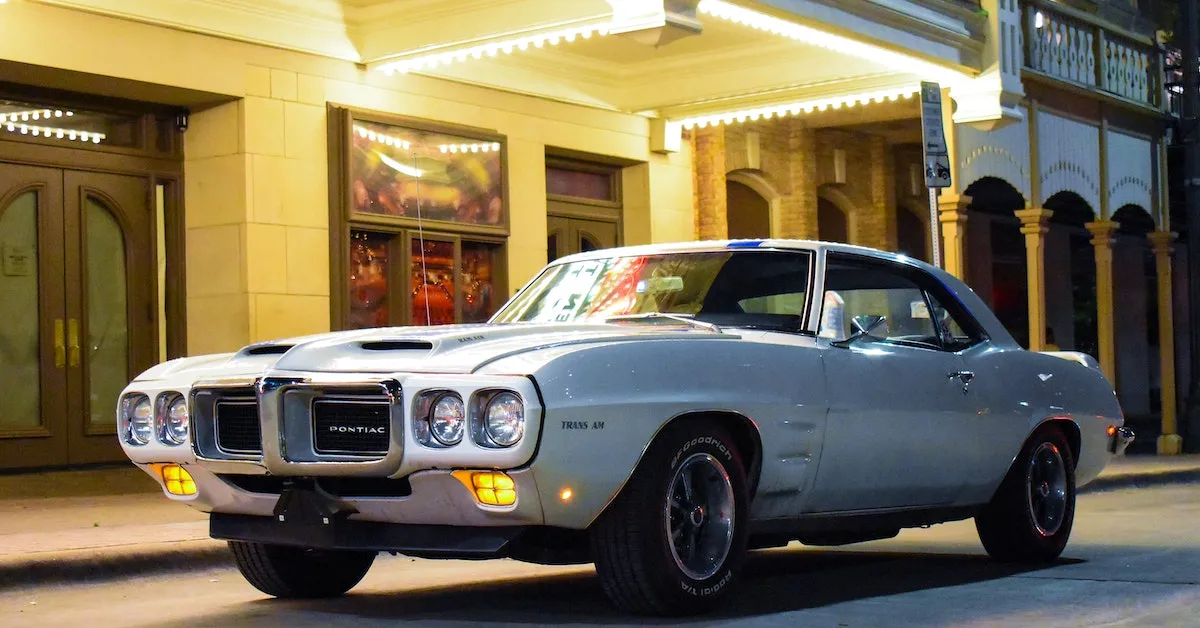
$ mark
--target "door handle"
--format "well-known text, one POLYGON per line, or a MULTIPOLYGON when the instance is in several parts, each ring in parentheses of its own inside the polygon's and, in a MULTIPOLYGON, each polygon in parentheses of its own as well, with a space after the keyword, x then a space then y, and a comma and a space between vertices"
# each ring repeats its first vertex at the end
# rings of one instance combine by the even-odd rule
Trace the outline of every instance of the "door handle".
POLYGON ((953 379, 957 378, 963 386, 964 395, 967 391, 967 387, 974 377, 974 373, 972 371, 962 371, 952 372, 948 374, 948 379, 953 379))
POLYGON ((66 349, 64 341, 64 324, 63 319, 55 319, 54 324, 54 339, 55 365, 58 369, 64 368, 66 361, 66 349))
POLYGON ((974 373, 970 371, 954 371, 946 378, 951 379, 958 377, 960 382, 964 385, 970 384, 972 379, 974 379, 974 373))
POLYGON ((69 366, 74 367, 79 366, 81 357, 80 353, 79 326, 78 319, 72 318, 68 322, 68 346, 70 351, 69 366))

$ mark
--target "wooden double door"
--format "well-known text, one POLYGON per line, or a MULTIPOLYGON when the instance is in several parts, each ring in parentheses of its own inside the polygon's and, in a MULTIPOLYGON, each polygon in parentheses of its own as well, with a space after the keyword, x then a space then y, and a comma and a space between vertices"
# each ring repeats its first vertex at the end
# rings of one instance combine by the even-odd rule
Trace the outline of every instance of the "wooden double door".
POLYGON ((116 435, 116 409, 119 393, 133 376, 156 362, 158 338, 158 266, 155 254, 156 217, 150 178, 0 163, 0 468, 60 466, 124 460, 116 435))

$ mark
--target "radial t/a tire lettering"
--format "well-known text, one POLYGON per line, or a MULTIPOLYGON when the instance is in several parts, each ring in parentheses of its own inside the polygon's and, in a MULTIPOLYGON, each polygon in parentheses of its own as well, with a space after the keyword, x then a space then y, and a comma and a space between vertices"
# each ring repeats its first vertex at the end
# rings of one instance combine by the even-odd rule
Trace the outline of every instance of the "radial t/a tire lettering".
POLYGON ((1072 529, 1076 497, 1074 456, 1061 429, 1054 426, 1047 426, 1040 429, 1027 441, 992 499, 975 518, 976 527, 985 550, 995 559, 1007 562, 1049 562, 1060 556, 1068 541, 1072 529))
POLYGON ((623 490, 593 525, 590 533, 592 552, 602 587, 614 604, 624 611, 647 615, 690 615, 712 610, 729 592, 744 559, 747 533, 748 483, 742 457, 729 433, 716 422, 683 419, 666 427, 649 448, 623 490))
POLYGON ((370 568, 376 556, 376 552, 364 552, 325 550, 312 550, 303 548, 242 541, 229 541, 236 565, 247 581, 263 593, 280 598, 319 598, 340 596, 358 584, 370 568))

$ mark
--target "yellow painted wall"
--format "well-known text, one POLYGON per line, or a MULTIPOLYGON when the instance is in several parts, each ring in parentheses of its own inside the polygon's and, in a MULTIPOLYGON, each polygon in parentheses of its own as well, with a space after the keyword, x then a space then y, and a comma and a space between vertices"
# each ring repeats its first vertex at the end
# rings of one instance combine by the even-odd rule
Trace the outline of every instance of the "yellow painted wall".
POLYGON ((187 220, 188 347, 190 355, 237 349, 248 342, 329 330, 328 186, 325 105, 331 103, 496 130, 508 138, 511 235, 508 245, 510 289, 516 290, 545 264, 546 242, 544 158, 547 146, 641 161, 624 172, 626 216, 624 237, 627 244, 694 239, 690 152, 664 156, 650 153, 648 119, 418 76, 373 74, 350 63, 32 3, 0 5, 0 58, 228 96, 235 100, 193 113, 185 139, 185 197, 187 220), (71 41, 71 46, 44 46, 53 41, 71 41))

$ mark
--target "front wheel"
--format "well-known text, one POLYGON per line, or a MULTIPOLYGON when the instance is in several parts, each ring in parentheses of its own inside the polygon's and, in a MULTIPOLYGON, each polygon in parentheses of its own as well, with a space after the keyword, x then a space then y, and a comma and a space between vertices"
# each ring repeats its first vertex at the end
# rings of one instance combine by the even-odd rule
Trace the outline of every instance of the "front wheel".
POLYGON ((1056 559, 1064 550, 1072 530, 1076 496, 1074 456, 1060 428, 1049 426, 1038 431, 1028 440, 991 501, 974 519, 983 546, 994 559, 1009 562, 1047 562, 1056 559))
POLYGON ((236 564, 247 581, 263 593, 280 598, 319 598, 340 596, 358 584, 370 568, 376 556, 376 552, 317 550, 244 541, 228 541, 236 564))
POLYGON ((746 473, 740 454, 727 430, 712 422, 683 421, 667 427, 647 451, 624 490, 594 524, 591 533, 592 550, 602 587, 613 603, 624 611, 650 615, 687 615, 711 610, 727 594, 745 556, 748 493, 746 473))

